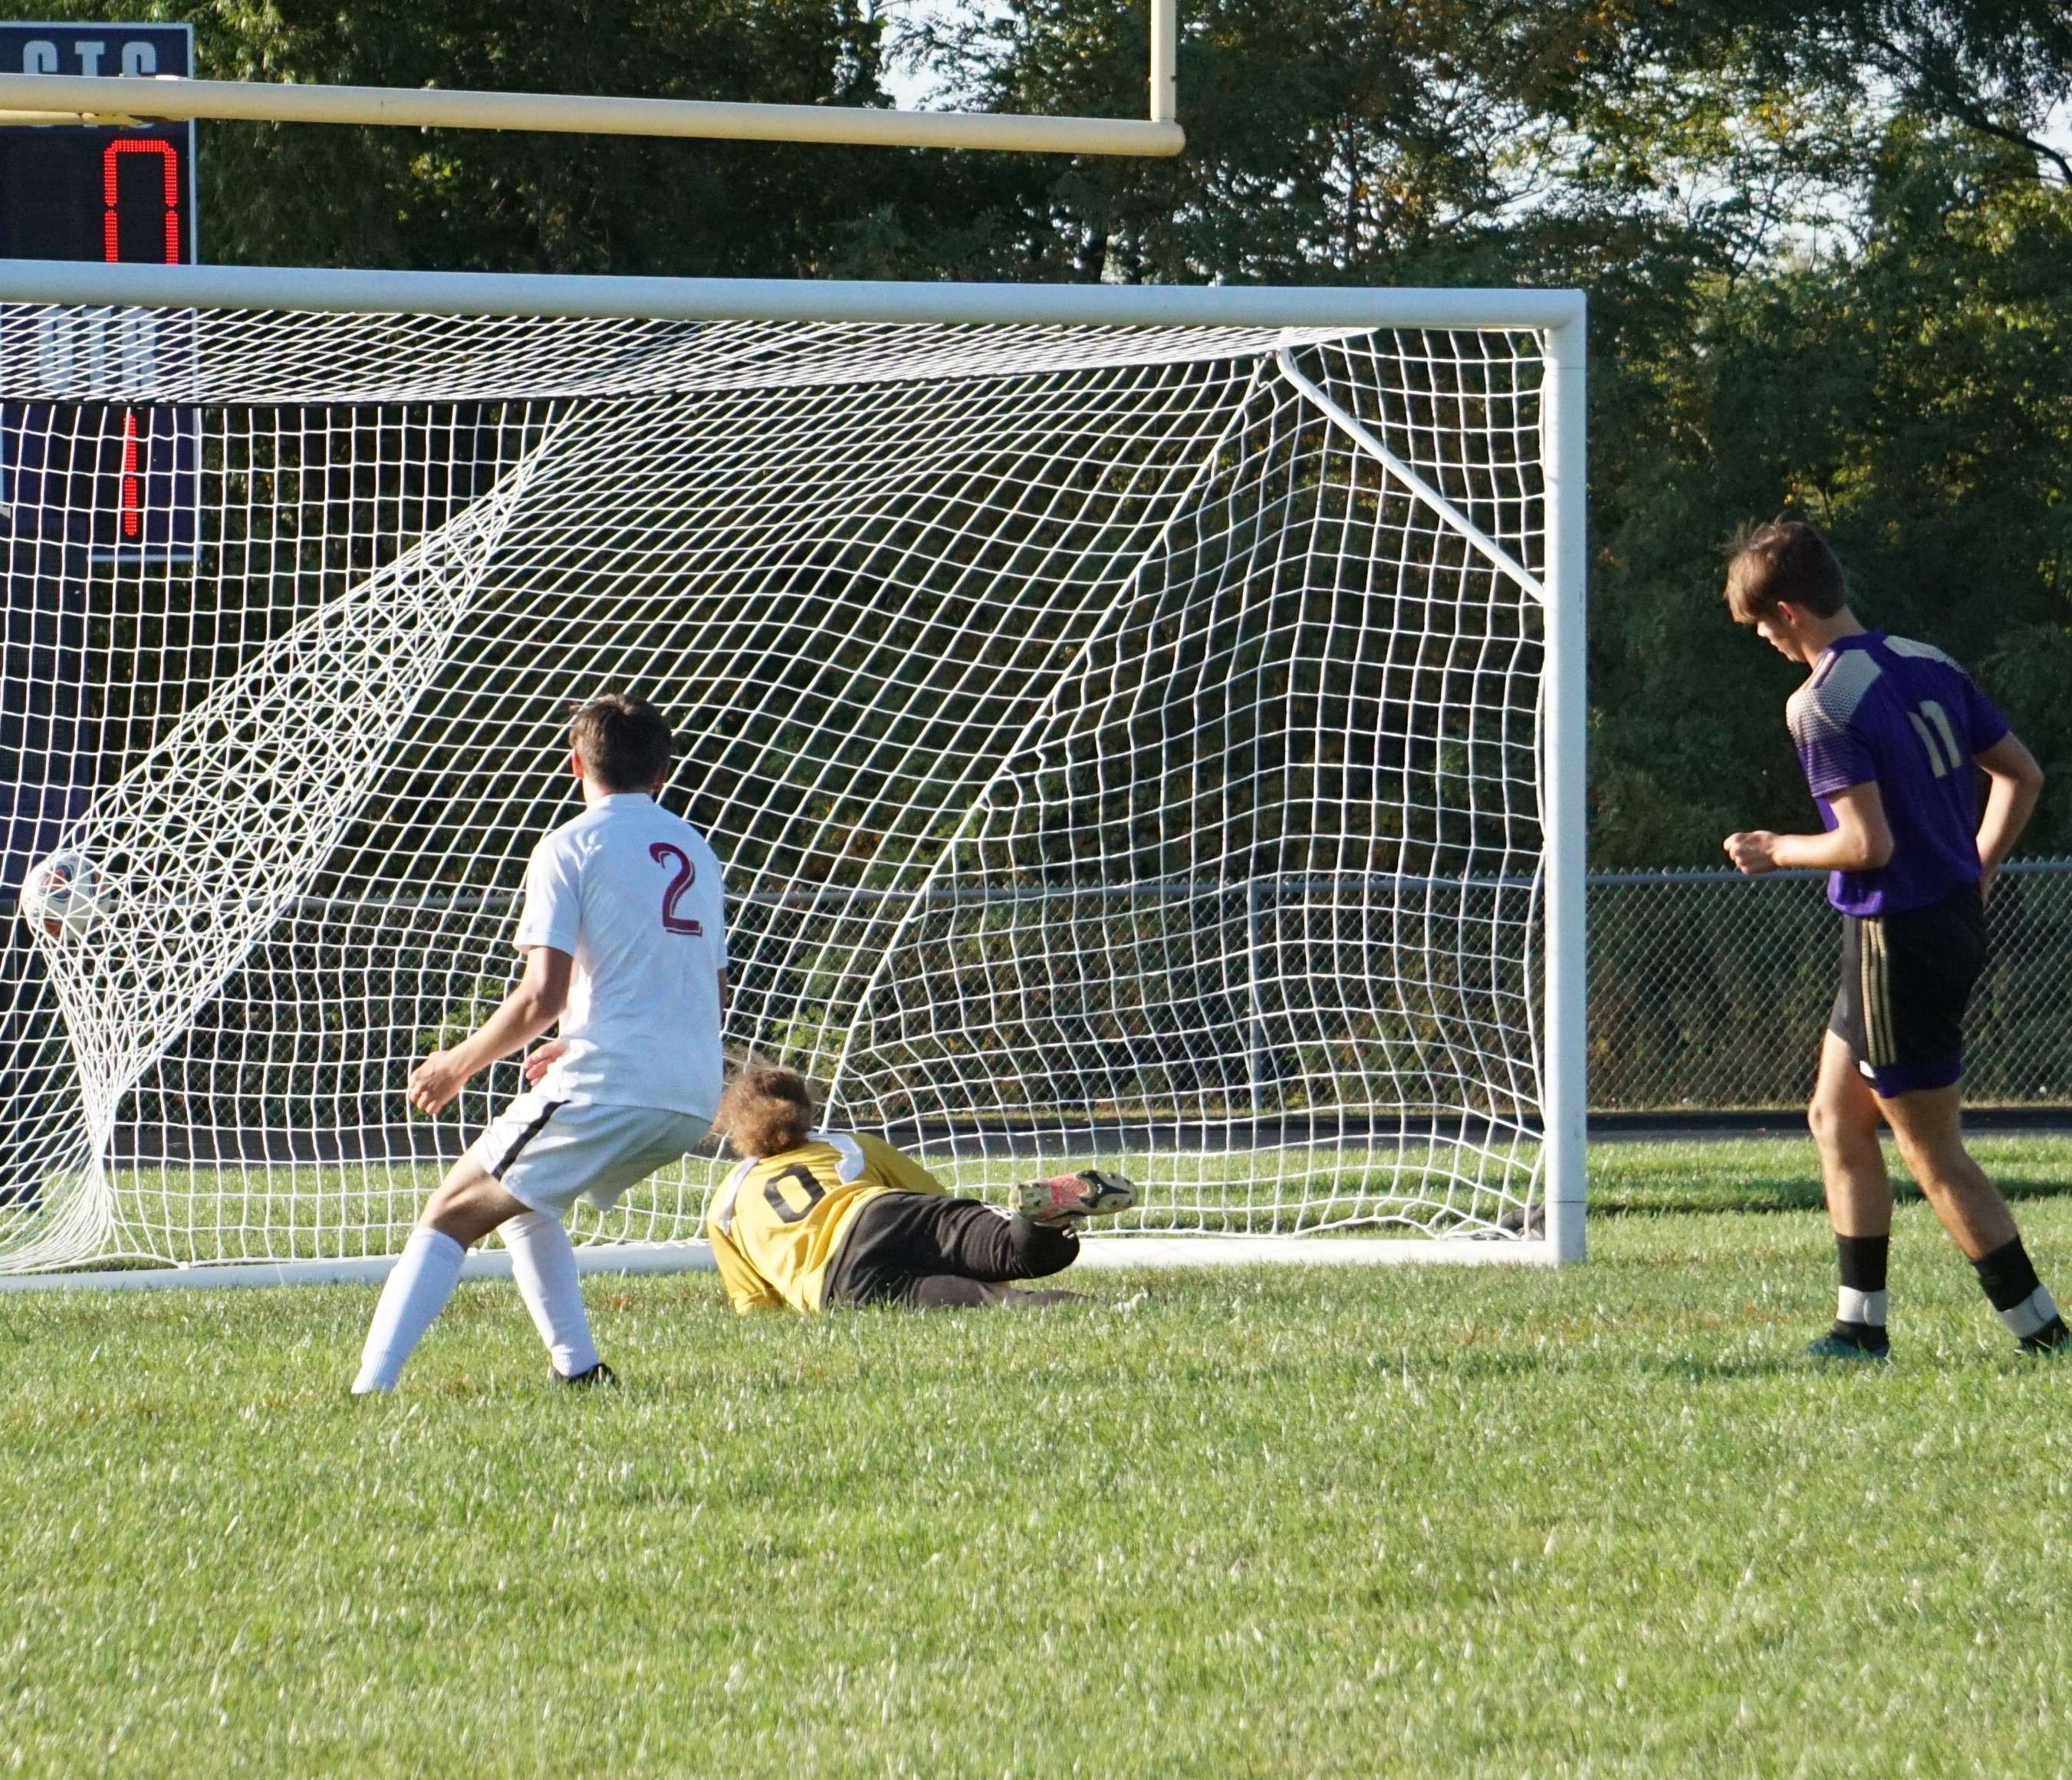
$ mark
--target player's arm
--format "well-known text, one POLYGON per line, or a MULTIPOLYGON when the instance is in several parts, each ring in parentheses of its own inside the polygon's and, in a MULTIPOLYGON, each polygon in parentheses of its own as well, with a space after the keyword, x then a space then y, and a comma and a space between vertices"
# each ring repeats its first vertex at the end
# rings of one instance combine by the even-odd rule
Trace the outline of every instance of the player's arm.
POLYGON ((871 1135, 858 1133, 855 1138, 872 1172, 882 1184, 903 1190, 948 1196, 950 1190, 919 1163, 894 1146, 871 1135))
POLYGON ((1877 785, 1874 779, 1833 792, 1827 800, 1837 824, 1833 830, 1820 834, 1777 834, 1766 830, 1739 832, 1727 837, 1723 845, 1732 863, 1745 875, 1756 876, 1778 868, 1852 872, 1880 869, 1889 862, 1894 845, 1877 785))
POLYGON ((421 1112, 434 1115, 450 1103, 467 1080, 484 1067, 521 1048, 552 1026, 565 1008, 571 985, 574 960, 571 954, 546 945, 529 948, 520 982, 477 1031, 451 1049, 433 1051, 413 1071, 409 1086, 409 1103, 421 1112))
POLYGON ((738 1314, 747 1315, 760 1310, 783 1309, 785 1301, 779 1293, 751 1267, 730 1238, 715 1225, 709 1224, 707 1232, 718 1271, 731 1305, 738 1314))
POLYGON ((2029 750, 2009 731, 1974 758, 1988 777, 1989 787, 1976 839, 1982 868, 1981 891, 1988 890, 1994 876, 2026 827, 2036 807, 2045 779, 2044 772, 2029 750))

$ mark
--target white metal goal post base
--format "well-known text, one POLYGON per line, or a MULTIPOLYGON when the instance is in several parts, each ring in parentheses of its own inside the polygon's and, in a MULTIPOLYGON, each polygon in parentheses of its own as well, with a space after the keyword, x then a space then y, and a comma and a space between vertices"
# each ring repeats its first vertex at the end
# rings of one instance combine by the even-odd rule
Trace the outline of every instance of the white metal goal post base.
MULTIPOLYGON (((1087 1239, 1074 1268, 1052 1279, 1023 1284, 1067 1284, 1073 1273, 1154 1268, 1162 1271, 1260 1265, 1552 1265, 1557 1261, 1552 1245, 1544 1240, 1401 1239, 1355 1236, 1285 1237, 1108 1237, 1087 1239)), ((213 1289, 318 1285, 379 1285, 396 1264, 396 1256, 347 1260, 99 1270, 0 1277, 0 1293, 31 1292, 213 1289)), ((585 1275, 626 1276, 713 1272, 715 1265, 708 1244, 697 1243, 594 1245, 576 1250, 578 1272, 585 1275)), ((462 1281, 508 1280, 512 1271, 508 1253, 500 1248, 471 1251, 462 1266, 462 1281)))

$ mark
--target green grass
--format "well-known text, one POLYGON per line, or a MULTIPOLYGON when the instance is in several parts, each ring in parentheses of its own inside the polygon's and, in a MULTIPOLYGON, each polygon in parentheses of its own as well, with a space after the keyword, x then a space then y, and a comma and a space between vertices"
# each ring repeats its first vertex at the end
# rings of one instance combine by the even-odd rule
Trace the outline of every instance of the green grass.
MULTIPOLYGON (((1378 1215, 1441 1231, 1458 1215, 1487 1223, 1531 1188, 1536 1146, 1404 1145, 1336 1151, 1330 1174, 1303 1173, 1300 1152, 1266 1150, 1248 1155, 1181 1152, 1107 1161, 1145 1186, 1143 1204, 1120 1223, 1136 1230, 1327 1229, 1378 1215)), ((331 1165, 319 1168, 134 1169, 118 1176, 118 1230, 107 1245, 125 1265, 393 1254, 440 1177, 436 1167, 331 1165)), ((1675 1144, 1602 1144, 1593 1155, 1591 1192, 1596 1212, 1815 1209, 1821 1195, 1803 1141, 1746 1140, 1675 1144)), ((697 1235, 708 1190, 726 1169, 701 1157, 637 1186, 603 1216, 579 1203, 573 1225, 579 1240, 600 1234, 615 1239, 670 1240, 697 1235)), ((2072 1139, 1987 1137, 1973 1146, 2015 1198, 2054 1191, 2072 1179, 2072 1139)), ((934 1171, 952 1190, 997 1198, 1028 1164, 997 1159, 934 1161, 934 1171)), ((1395 1237, 1412 1233, 1398 1223, 1379 1231, 1395 1237)), ((14 1233, 0 1212, 0 1243, 14 1233)))
MULTIPOLYGON (((1823 1202, 1813 1153, 1808 1141, 1762 1138, 1599 1144, 1591 1149, 1589 1190, 1593 1214, 1819 1211, 1823 1202)), ((2072 1137, 1980 1135, 1969 1139, 1967 1147, 2019 1209, 2025 1202, 2072 1192, 2072 1137)), ((1885 1148, 1902 1203, 1921 1203, 1889 1140, 1885 1148)))
MULTIPOLYGON (((1328 1173, 1298 1149, 1232 1153, 1185 1151, 1105 1158, 1141 1185, 1144 1202, 1120 1221, 1127 1229, 1258 1233, 1355 1227, 1386 1220, 1388 1235, 1487 1226, 1532 1192, 1537 1146, 1524 1141, 1392 1145, 1334 1150, 1328 1173)), ((116 1227, 102 1244, 101 1265, 194 1264, 294 1258, 339 1259, 394 1253, 443 1170, 433 1165, 331 1165, 125 1168, 116 1174, 116 1227)), ((674 1240, 697 1235, 708 1193, 732 1165, 701 1156, 639 1184, 603 1215, 579 1204, 571 1225, 578 1239, 674 1240)), ((1030 1160, 931 1158, 931 1170, 952 1190, 997 1199, 1036 1165, 1030 1160)), ((0 1259, 38 1235, 38 1214, 0 1209, 0 1259)), ((60 1202, 63 1188, 53 1184, 43 1210, 60 1202)))
MULTIPOLYGON (((601 1344, 627 1381, 615 1396, 556 1394, 508 1285, 465 1288, 391 1400, 343 1396, 372 1295, 364 1289, 0 1297, 0 1773, 1042 1775, 2065 1774, 2072 1766, 2072 1368, 2021 1363, 1919 1203, 1901 1211, 1894 1252, 1897 1364, 1880 1371, 1815 1371, 1796 1357, 1832 1309, 1832 1251, 1798 1144, 1603 1147, 1592 1263, 1581 1270, 1278 1269, 1087 1277, 1087 1305, 1044 1316, 733 1320, 709 1276, 590 1285, 601 1344)), ((2072 1285, 2072 1145, 2001 1140, 1980 1148, 2028 1194, 2024 1223, 2046 1271, 2072 1285)))

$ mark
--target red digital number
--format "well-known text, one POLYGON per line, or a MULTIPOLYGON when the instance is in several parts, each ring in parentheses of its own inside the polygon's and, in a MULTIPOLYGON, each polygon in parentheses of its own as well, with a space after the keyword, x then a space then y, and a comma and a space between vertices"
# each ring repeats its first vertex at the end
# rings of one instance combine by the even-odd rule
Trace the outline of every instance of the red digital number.
MULTIPOLYGON (((162 141, 119 138, 109 144, 102 156, 104 259, 112 264, 119 259, 119 168, 124 154, 156 155, 159 159, 163 208, 163 250, 166 264, 179 264, 181 232, 178 155, 171 145, 162 141)), ((133 409, 125 413, 120 493, 121 530, 125 540, 137 541, 142 531, 142 484, 139 470, 138 416, 133 409)))
POLYGON ((140 471, 138 427, 136 410, 125 411, 120 492, 121 528, 123 538, 134 541, 140 536, 142 526, 142 482, 140 471))
POLYGON ((119 138, 109 143, 102 157, 104 259, 110 263, 118 260, 118 171, 121 156, 126 154, 154 154, 160 158, 162 187, 164 260, 166 264, 179 264, 181 231, 178 155, 171 144, 162 141, 119 138))
POLYGON ((673 861, 678 868, 664 891, 661 921, 665 932, 701 937, 705 931, 700 921, 676 914, 679 899, 695 882, 695 864, 681 849, 669 843, 656 842, 650 845, 650 856, 656 863, 667 865, 673 861))

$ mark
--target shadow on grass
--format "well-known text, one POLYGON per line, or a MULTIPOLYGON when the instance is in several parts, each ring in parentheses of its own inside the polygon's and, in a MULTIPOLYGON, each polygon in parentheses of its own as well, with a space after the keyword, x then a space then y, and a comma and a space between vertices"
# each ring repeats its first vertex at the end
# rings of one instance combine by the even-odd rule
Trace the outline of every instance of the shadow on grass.
MULTIPOLYGON (((1593 1185, 1589 1208, 1591 1218, 1694 1214, 1797 1212, 1825 1209, 1823 1190, 1816 1176, 1805 1178, 1758 1178, 1725 1185, 1707 1185, 1685 1190, 1647 1183, 1593 1185)), ((2072 1196, 2072 1178, 2041 1178, 2012 1176, 1988 1168, 1988 1171, 2011 1203, 2042 1201, 2072 1196)), ((1895 1202, 1902 1206, 1924 1202, 1921 1190, 1910 1181, 1896 1179, 1895 1202)))

